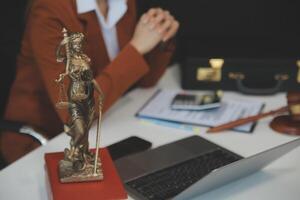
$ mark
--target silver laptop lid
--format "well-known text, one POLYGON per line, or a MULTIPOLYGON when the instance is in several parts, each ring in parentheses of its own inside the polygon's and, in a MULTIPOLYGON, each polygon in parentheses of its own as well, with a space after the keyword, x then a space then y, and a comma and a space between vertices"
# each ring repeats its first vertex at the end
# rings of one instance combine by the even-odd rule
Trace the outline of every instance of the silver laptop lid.
POLYGON ((167 144, 161 146, 153 149, 132 155, 119 159, 114 162, 117 169, 124 183, 133 179, 150 174, 154 172, 177 164, 196 157, 202 154, 204 154, 220 147, 215 144, 204 139, 198 136, 192 136, 187 138, 186 138, 167 144))
POLYGON ((172 199, 177 200, 184 200, 189 199, 203 193, 226 184, 227 183, 241 178, 249 175, 259 170, 267 165, 300 145, 300 138, 295 140, 279 146, 273 148, 252 156, 235 162, 225 166, 217 169, 213 171, 198 181, 178 195, 172 199))

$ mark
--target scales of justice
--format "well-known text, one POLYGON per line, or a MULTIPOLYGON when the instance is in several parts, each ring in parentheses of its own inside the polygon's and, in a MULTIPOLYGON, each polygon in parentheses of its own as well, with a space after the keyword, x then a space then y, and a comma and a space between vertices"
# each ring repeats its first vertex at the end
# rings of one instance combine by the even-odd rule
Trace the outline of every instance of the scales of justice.
POLYGON ((78 32, 70 33, 63 27, 63 38, 56 51, 57 62, 61 62, 65 63, 65 72, 60 74, 58 79, 54 80, 59 84, 60 88, 59 100, 56 106, 59 109, 67 109, 69 114, 69 119, 68 123, 64 125, 64 132, 71 137, 70 148, 66 148, 64 151, 64 158, 60 160, 58 166, 60 182, 64 183, 75 182, 80 182, 102 180, 103 178, 102 164, 99 155, 99 149, 100 135, 102 111, 104 96, 97 82, 94 80, 92 71, 90 67, 90 58, 83 53, 83 44, 85 40, 85 36, 81 33, 78 32), (96 106, 98 106, 99 117, 97 123, 96 146, 96 151, 94 152, 90 151, 88 138, 90 129, 95 117, 96 106), (68 80, 68 87, 66 92, 64 85, 64 81, 67 76, 68 80), (94 89, 98 95, 98 100, 95 104, 94 89))

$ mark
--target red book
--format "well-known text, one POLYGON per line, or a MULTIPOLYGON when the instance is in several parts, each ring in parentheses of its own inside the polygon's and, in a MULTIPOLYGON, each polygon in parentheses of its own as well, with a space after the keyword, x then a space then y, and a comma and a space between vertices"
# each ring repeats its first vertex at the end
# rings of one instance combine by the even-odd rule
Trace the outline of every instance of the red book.
POLYGON ((59 161, 63 159, 64 155, 63 152, 53 153, 49 153, 45 154, 46 168, 48 175, 48 179, 50 183, 49 194, 51 199, 56 200, 108 200, 127 199, 127 194, 125 190, 122 182, 116 170, 112 160, 106 148, 100 150, 100 155, 104 177, 104 180, 100 181, 87 182, 75 183, 61 183, 58 176, 58 165, 59 161))

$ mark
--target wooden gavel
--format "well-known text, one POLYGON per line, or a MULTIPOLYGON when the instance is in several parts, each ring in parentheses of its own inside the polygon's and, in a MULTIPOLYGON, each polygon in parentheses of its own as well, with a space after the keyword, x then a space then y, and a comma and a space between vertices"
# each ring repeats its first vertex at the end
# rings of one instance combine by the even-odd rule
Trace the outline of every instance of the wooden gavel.
POLYGON ((211 128, 206 132, 210 133, 214 133, 233 128, 237 126, 245 124, 250 122, 254 122, 271 115, 277 115, 285 113, 290 113, 287 115, 279 116, 273 119, 271 123, 270 122, 270 127, 274 130, 282 133, 300 135, 300 92, 288 92, 287 97, 287 103, 288 105, 275 110, 253 116, 248 117, 240 119, 218 126, 211 128))
POLYGON ((274 130, 278 132, 287 134, 296 135, 300 135, 300 92, 288 92, 287 97, 287 101, 289 114, 287 115, 283 115, 275 117, 270 124, 270 127, 274 130))
POLYGON ((290 114, 293 120, 298 121, 300 121, 300 92, 292 92, 288 93, 287 97, 288 101, 288 105, 290 114))

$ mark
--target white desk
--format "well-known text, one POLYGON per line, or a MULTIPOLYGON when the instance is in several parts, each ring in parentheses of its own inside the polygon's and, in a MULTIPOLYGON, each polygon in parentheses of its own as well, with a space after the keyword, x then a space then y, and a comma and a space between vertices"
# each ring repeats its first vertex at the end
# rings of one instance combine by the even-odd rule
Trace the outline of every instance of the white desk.
MULTIPOLYGON (((176 66, 169 69, 156 88, 148 89, 137 89, 129 93, 116 103, 105 116, 103 124, 101 145, 106 146, 132 135, 136 135, 146 139, 152 142, 154 147, 192 135, 192 132, 154 125, 145 125, 133 116, 136 112, 155 91, 158 88, 176 89, 180 88, 179 81, 179 72, 176 66)), ((255 174, 200 196, 196 199, 212 200, 217 199, 223 200, 226 199, 256 199, 267 200, 265 199, 280 200, 284 199, 293 200, 300 200, 300 148, 296 149, 273 163, 263 170, 255 174)), ((62 151, 69 144, 69 137, 64 134, 61 134, 49 142, 46 146, 39 148, 11 165, 0 172, 0 199, 7 200, 16 200, 20 199, 41 200, 47 199, 45 172, 44 167, 44 152, 62 151)), ((200 135, 243 156, 249 156, 275 146, 295 139, 295 137, 279 134, 272 131, 268 126, 271 118, 260 120, 253 134, 240 133, 229 131, 223 133, 210 135, 205 133, 206 128, 202 128, 200 135)), ((260 99, 267 103, 265 110, 273 109, 285 104, 285 94, 280 94, 260 97, 246 96, 231 92, 226 92, 225 95, 229 95, 233 98, 249 98, 260 99)), ((95 138, 94 129, 90 135, 90 139, 95 138)))

